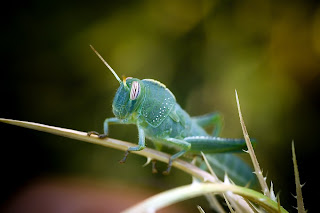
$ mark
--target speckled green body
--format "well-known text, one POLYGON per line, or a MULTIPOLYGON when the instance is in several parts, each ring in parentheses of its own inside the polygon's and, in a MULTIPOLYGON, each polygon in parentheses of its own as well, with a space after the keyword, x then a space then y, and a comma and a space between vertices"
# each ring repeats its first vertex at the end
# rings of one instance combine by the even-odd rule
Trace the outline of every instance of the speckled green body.
POLYGON ((174 95, 162 84, 156 81, 148 79, 144 79, 146 80, 142 80, 145 90, 145 96, 140 108, 141 109, 137 109, 138 115, 136 121, 140 127, 144 129, 146 137, 150 139, 151 141, 156 142, 167 144, 166 138, 170 138, 183 139, 189 136, 208 136, 205 130, 192 120, 188 113, 185 112, 176 101, 174 95))
POLYGON ((134 78, 126 78, 121 82, 114 99, 112 106, 115 117, 106 119, 104 123, 104 136, 108 134, 108 126, 113 123, 118 124, 136 124, 139 134, 139 141, 138 146, 129 148, 123 161, 125 161, 127 154, 131 151, 137 151, 142 150, 145 146, 145 137, 153 142, 159 151, 163 145, 175 148, 178 152, 170 157, 167 173, 170 171, 172 162, 174 159, 178 158, 186 153, 196 154, 200 154, 201 151, 206 154, 211 153, 224 153, 222 154, 210 154, 206 156, 214 169, 222 179, 226 172, 230 178, 235 182, 239 184, 244 185, 250 182, 255 182, 255 178, 250 167, 240 159, 229 152, 236 152, 241 151, 247 147, 243 139, 230 139, 217 137, 220 131, 222 124, 220 114, 214 113, 197 117, 192 117, 180 107, 171 91, 164 85, 157 81, 150 79, 141 80, 134 78), (205 131, 206 126, 215 126, 215 131, 211 134, 205 131))
POLYGON ((256 183, 256 179, 252 172, 251 168, 234 155, 227 153, 241 151, 246 148, 246 142, 242 139, 231 139, 216 137, 219 135, 222 125, 222 120, 219 113, 213 113, 196 117, 191 117, 180 107, 171 91, 163 84, 157 81, 150 79, 138 80, 140 79, 129 77, 121 80, 117 74, 95 49, 91 46, 93 50, 97 55, 109 69, 120 84, 113 101, 112 107, 115 117, 106 119, 104 123, 104 134, 99 134, 95 132, 89 132, 88 135, 95 134, 102 138, 107 136, 109 124, 133 124, 137 125, 139 138, 138 146, 130 147, 126 152, 124 157, 120 162, 124 163, 128 155, 131 151, 139 151, 145 148, 145 137, 154 142, 156 149, 160 150, 163 145, 173 147, 180 151, 170 157, 167 170, 163 173, 169 174, 173 161, 186 153, 225 153, 223 154, 211 154, 207 155, 207 159, 219 177, 223 178, 226 173, 235 183, 243 185, 252 184, 256 183), (215 126, 214 130, 210 135, 203 129, 209 126, 215 126))

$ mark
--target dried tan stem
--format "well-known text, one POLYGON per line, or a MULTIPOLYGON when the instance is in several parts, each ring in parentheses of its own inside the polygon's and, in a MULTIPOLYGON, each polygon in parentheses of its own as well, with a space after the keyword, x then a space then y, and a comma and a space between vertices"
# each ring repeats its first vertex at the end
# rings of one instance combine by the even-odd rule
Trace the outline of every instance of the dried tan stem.
POLYGON ((252 145, 242 116, 239 99, 238 96, 236 89, 235 91, 236 99, 237 103, 238 111, 241 125, 243 132, 244 137, 247 145, 248 151, 249 154, 253 163, 254 169, 263 192, 266 196, 271 197, 270 195, 270 191, 266 182, 266 181, 263 176, 262 171, 259 164, 257 159, 252 145))
MULTIPOLYGON (((32 122, 22 121, 0 118, 0 122, 6 123, 27 128, 49 133, 87 142, 124 151, 125 151, 130 147, 137 145, 131 143, 115 139, 110 138, 100 139, 95 135, 88 136, 86 132, 51 126, 32 122)), ((173 162, 172 166, 184 171, 201 180, 201 181, 216 182, 216 178, 211 175, 205 171, 183 160, 178 159, 173 162)), ((170 155, 150 148, 146 148, 140 151, 132 151, 132 153, 167 163, 169 160, 170 155)))

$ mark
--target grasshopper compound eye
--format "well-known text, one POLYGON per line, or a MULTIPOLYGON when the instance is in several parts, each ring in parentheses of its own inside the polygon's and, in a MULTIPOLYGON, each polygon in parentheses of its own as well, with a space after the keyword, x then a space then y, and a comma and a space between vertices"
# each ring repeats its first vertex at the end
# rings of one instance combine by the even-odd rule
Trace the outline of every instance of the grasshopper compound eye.
POLYGON ((130 94, 130 99, 133 100, 134 100, 139 96, 141 87, 138 81, 134 81, 133 80, 131 89, 130 94))

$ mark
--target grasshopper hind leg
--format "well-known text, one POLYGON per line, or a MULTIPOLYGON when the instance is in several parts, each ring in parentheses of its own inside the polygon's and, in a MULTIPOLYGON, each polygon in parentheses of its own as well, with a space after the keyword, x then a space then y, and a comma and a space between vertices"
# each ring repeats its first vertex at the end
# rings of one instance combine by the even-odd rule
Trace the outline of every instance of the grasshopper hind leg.
POLYGON ((223 116, 218 112, 214 112, 212 113, 206 114, 204 115, 192 117, 192 121, 193 119, 197 124, 203 128, 211 127, 215 127, 214 128, 210 135, 213 136, 219 136, 223 126, 223 116))

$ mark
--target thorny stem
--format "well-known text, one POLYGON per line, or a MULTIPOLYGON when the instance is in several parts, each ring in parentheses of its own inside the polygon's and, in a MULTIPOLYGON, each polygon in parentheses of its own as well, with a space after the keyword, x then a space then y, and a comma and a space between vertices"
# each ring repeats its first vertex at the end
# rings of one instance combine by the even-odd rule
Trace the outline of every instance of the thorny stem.
POLYGON ((294 172, 296 188, 296 192, 297 204, 298 213, 306 213, 306 211, 304 207, 303 197, 302 194, 302 189, 301 191, 302 185, 300 184, 300 180, 298 168, 296 157, 295 150, 294 142, 292 140, 292 158, 294 166, 294 172))
MULTIPOLYGON (((6 123, 27 128, 49 133, 70 138, 80 140, 86 142, 95 144, 120 150, 127 151, 129 147, 135 146, 135 144, 123 141, 110 138, 100 139, 95 135, 88 136, 86 132, 51 126, 32 122, 22 121, 0 118, 0 122, 6 123)), ((208 182, 217 182, 217 179, 211 175, 207 172, 185 161, 177 159, 172 162, 172 166, 181 170, 203 181, 208 182)), ((129 152, 139 155, 155 160, 164 162, 168 163, 170 156, 171 155, 148 148, 146 148, 140 151, 135 151, 129 152)))
POLYGON ((233 185, 229 185, 221 183, 200 183, 198 184, 194 184, 178 187, 158 194, 148 198, 145 200, 123 211, 123 213, 149 212, 156 212, 157 210, 174 203, 184 200, 203 195, 210 193, 232 193, 240 195, 247 198, 255 203, 259 203, 263 208, 272 213, 275 212, 287 213, 287 211, 281 207, 279 212, 277 208, 277 203, 262 194, 250 189, 233 185))
MULTIPOLYGON (((58 135, 65 137, 79 140, 103 146, 113 148, 124 151, 127 151, 129 147, 135 146, 134 144, 127 142, 114 139, 111 138, 99 139, 97 135, 88 136, 88 133, 69 129, 51 126, 32 122, 21 121, 9 119, 0 118, 0 122, 6 123, 27 128, 58 135)), ((251 200, 252 199, 256 201, 261 205, 267 209, 273 210, 276 203, 268 198, 264 198, 262 194, 246 188, 222 183, 219 184, 216 178, 205 171, 189 163, 179 159, 172 162, 172 166, 177 168, 188 173, 194 177, 202 181, 214 183, 219 185, 211 185, 216 186, 212 190, 217 193, 232 191, 236 194, 243 195, 251 200)), ((165 162, 168 162, 170 156, 168 154, 157 151, 149 148, 145 148, 144 150, 131 152, 154 160, 165 162)), ((205 194, 209 193, 208 189, 210 189, 209 185, 200 185, 205 187, 201 188, 196 187, 198 192, 192 193, 191 197, 196 195, 205 194)), ((174 200, 169 200, 167 204, 163 203, 165 205, 169 205, 174 200)), ((190 189, 194 189, 194 187, 187 188, 188 193, 190 193, 190 189)), ((282 207, 281 208, 281 212, 286 212, 282 207)), ((179 200, 181 196, 179 196, 175 199, 179 200)), ((183 196, 185 200, 189 196, 183 196)), ((188 194, 183 192, 182 194, 188 194)), ((159 203, 158 201, 155 203, 159 203)))
POLYGON ((262 171, 260 167, 252 146, 247 130, 243 119, 240 107, 240 104, 238 96, 237 91, 235 90, 237 106, 241 125, 243 132, 244 137, 247 145, 249 154, 253 163, 254 169, 260 184, 263 192, 266 196, 271 197, 270 194, 271 196, 269 189, 265 180, 263 176, 262 171))

